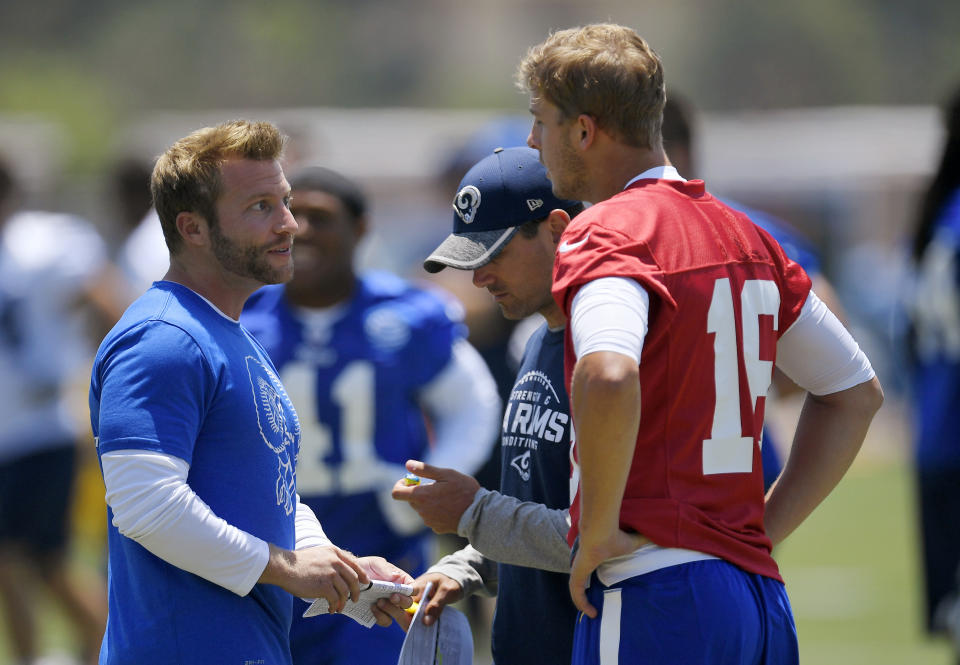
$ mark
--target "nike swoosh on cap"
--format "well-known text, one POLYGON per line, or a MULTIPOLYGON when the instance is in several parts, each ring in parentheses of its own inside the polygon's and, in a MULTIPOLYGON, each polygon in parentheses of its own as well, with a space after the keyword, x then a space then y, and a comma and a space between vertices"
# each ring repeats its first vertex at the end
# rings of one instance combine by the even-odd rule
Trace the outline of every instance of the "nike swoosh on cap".
POLYGON ((576 242, 572 243, 568 241, 564 241, 558 246, 557 251, 564 253, 570 251, 579 247, 585 243, 589 239, 590 232, 588 232, 582 239, 576 242))

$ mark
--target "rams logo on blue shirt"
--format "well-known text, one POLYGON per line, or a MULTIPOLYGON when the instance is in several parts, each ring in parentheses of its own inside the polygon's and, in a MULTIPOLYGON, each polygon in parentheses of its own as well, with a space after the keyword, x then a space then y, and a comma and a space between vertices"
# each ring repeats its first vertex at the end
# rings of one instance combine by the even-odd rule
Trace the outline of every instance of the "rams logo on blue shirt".
POLYGON ((259 429, 264 442, 277 456, 277 466, 276 497, 278 506, 282 506, 287 515, 293 512, 296 482, 294 464, 292 458, 298 445, 300 434, 300 426, 293 405, 273 371, 254 357, 246 356, 247 368, 252 388, 255 408, 259 429))

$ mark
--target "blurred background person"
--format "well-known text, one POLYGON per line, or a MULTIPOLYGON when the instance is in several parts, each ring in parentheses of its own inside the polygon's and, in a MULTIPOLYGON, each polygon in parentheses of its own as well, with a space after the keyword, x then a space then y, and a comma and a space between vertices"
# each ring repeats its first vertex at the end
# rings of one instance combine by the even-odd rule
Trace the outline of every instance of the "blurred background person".
MULTIPOLYGON (((299 225, 294 244, 295 277, 286 285, 265 287, 251 297, 240 320, 267 349, 298 412, 303 433, 296 480, 301 499, 314 510, 329 537, 352 552, 382 555, 415 576, 425 571, 432 540, 415 510, 390 499, 394 482, 405 475, 404 462, 412 457, 472 474, 486 461, 500 424, 501 404, 494 382, 482 358, 466 340, 460 304, 439 290, 420 287, 384 271, 357 272, 354 263, 357 248, 367 230, 367 199, 357 184, 338 173, 322 167, 305 167, 288 175, 292 190, 291 209, 299 225)), ((298 604, 291 633, 292 654, 296 665, 358 665, 383 663, 399 652, 405 634, 397 626, 373 632, 343 616, 300 618, 306 605, 298 604)))
MULTIPOLYGON (((814 247, 795 229, 786 222, 766 213, 720 195, 720 199, 729 206, 744 213, 757 225, 769 233, 780 244, 787 256, 800 264, 811 278, 813 289, 830 310, 843 321, 844 317, 832 286, 822 273, 820 260, 814 247)), ((664 148, 670 161, 683 178, 692 179, 700 177, 695 156, 698 150, 695 125, 695 112, 688 100, 674 91, 670 91, 664 108, 662 130, 664 148)), ((779 436, 767 422, 763 429, 762 452, 764 483, 766 490, 775 481, 782 469, 784 447, 779 436)), ((773 392, 780 396, 801 392, 799 388, 778 369, 774 368, 773 392)))
POLYGON ((913 239, 912 254, 916 272, 912 296, 908 304, 912 317, 913 387, 915 442, 914 452, 918 485, 925 597, 925 617, 927 630, 936 634, 948 633, 953 638, 955 662, 960 663, 960 600, 958 596, 958 576, 960 572, 960 88, 956 88, 944 111, 945 138, 939 164, 921 200, 913 239))
POLYGON ((115 311, 97 289, 107 250, 97 232, 84 219, 64 214, 35 211, 14 212, 14 175, 0 162, 0 377, 0 525, 0 596, 11 647, 19 663, 37 663, 40 625, 37 619, 38 579, 64 610, 77 635, 82 660, 95 663, 106 620, 106 594, 104 581, 92 573, 81 579, 70 566, 70 512, 77 469, 81 462, 80 444, 86 441, 86 427, 73 411, 75 378, 87 370, 92 354, 91 329, 99 331, 111 323, 115 311))
POLYGON ((153 206, 150 190, 151 165, 148 161, 135 157, 124 157, 116 161, 109 174, 109 194, 115 204, 114 227, 119 233, 118 237, 122 240, 138 227, 153 206))
POLYGON ((124 158, 115 164, 112 174, 113 197, 117 208, 117 227, 120 234, 119 244, 115 252, 115 259, 121 282, 118 288, 131 302, 145 292, 155 280, 161 280, 169 267, 169 252, 164 240, 160 220, 152 206, 150 190, 151 163, 137 158, 124 158))

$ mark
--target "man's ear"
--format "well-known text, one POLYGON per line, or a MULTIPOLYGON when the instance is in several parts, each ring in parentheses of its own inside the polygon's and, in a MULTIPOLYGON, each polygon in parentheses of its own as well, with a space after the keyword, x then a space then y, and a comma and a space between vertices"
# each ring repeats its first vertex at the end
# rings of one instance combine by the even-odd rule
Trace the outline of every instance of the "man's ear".
POLYGON ((554 209, 543 223, 549 229, 554 246, 559 244, 561 236, 563 232, 571 220, 570 216, 564 209, 554 209))
POLYGON ((576 143, 581 150, 585 150, 591 146, 596 139, 599 129, 596 120, 593 116, 586 114, 580 114, 573 125, 576 133, 574 139, 576 143))
POLYGON ((203 246, 207 244, 209 240, 209 227, 205 218, 197 213, 193 212, 183 211, 177 214, 176 223, 176 227, 185 244, 189 246, 203 246))

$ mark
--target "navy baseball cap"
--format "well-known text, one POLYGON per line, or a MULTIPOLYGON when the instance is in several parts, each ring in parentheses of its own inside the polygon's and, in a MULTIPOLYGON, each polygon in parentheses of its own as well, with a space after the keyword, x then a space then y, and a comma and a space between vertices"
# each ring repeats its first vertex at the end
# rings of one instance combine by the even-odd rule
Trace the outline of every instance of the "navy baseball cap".
POLYGON ((483 266, 495 257, 510 240, 522 224, 545 217, 556 208, 569 209, 579 202, 560 199, 553 194, 551 184, 535 150, 526 147, 496 148, 493 153, 476 163, 462 179, 453 202, 453 232, 432 253, 424 262, 424 269, 431 273, 439 272, 447 266, 464 270, 472 270, 483 266))

